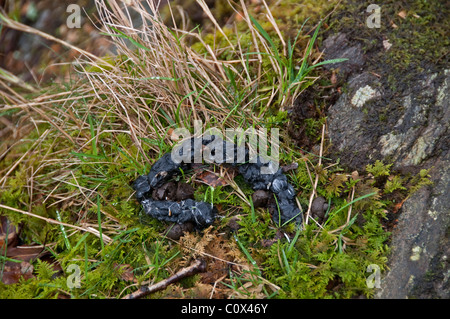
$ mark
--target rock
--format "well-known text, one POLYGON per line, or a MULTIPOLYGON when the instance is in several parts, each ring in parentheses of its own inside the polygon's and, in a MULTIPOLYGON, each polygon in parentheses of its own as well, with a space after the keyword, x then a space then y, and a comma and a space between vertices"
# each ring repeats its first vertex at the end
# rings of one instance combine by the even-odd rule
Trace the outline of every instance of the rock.
POLYGON ((398 120, 391 131, 381 136, 378 143, 382 155, 390 157, 396 162, 395 167, 398 168, 404 166, 417 165, 422 163, 425 159, 442 151, 437 147, 444 143, 448 145, 448 138, 447 134, 448 130, 450 117, 449 98, 449 90, 450 70, 445 70, 441 84, 436 73, 428 75, 424 80, 417 83, 414 90, 403 98, 403 106, 405 111, 398 120), (420 99, 416 97, 415 92, 420 92, 420 99))
POLYGON ((328 60, 330 59, 347 58, 348 60, 344 62, 340 63, 331 64, 325 65, 325 68, 330 69, 338 69, 338 80, 344 79, 352 72, 360 70, 363 66, 365 62, 365 57, 363 53, 361 44, 351 44, 346 34, 342 33, 337 33, 323 41, 323 50, 328 60))
POLYGON ((447 151, 445 158, 436 162, 432 177, 436 184, 432 187, 425 187, 419 190, 404 203, 391 244, 392 249, 389 262, 390 270, 381 281, 381 289, 378 293, 378 298, 403 298, 407 297, 418 298, 450 298, 450 284, 449 280, 450 272, 449 264, 450 246, 447 232, 450 224, 450 204, 448 196, 450 192, 450 155, 447 151))
POLYGON ((311 214, 313 218, 314 218, 320 223, 322 222, 325 216, 325 214, 328 208, 328 204, 325 199, 324 197, 319 196, 314 199, 311 205, 311 214))
MULTIPOLYGON (((365 94, 360 92, 362 88, 369 88, 372 93, 380 84, 375 76, 365 72, 361 74, 351 77, 348 83, 348 93, 342 94, 334 105, 330 107, 328 116, 329 135, 332 145, 331 155, 338 157, 348 166, 353 169, 363 170, 366 165, 371 162, 372 154, 376 150, 377 138, 381 134, 382 126, 377 122, 375 126, 366 109, 368 101, 373 103, 369 104, 375 109, 374 103, 382 93, 371 94, 371 98, 361 98, 365 94), (351 104, 353 100, 356 104, 351 104)), ((376 106, 378 111, 382 106, 380 101, 380 106, 376 106)), ((378 115, 372 115, 377 117, 378 121, 378 115)))
MULTIPOLYGON (((416 174, 423 168, 430 169, 431 180, 434 184, 421 189, 408 198, 399 212, 398 224, 393 233, 390 245, 392 249, 388 263, 390 269, 381 280, 381 287, 376 296, 380 298, 450 298, 448 257, 450 252, 447 232, 450 225, 449 211, 450 207, 448 198, 450 174, 449 141, 448 132, 450 120, 449 90, 450 70, 438 69, 431 66, 428 70, 409 76, 406 80, 400 77, 394 78, 395 84, 366 69, 366 65, 358 62, 362 69, 353 68, 349 70, 346 90, 328 110, 328 133, 332 145, 327 156, 337 159, 350 170, 364 171, 366 165, 378 159, 391 164, 394 171, 416 174)), ((336 36, 324 41, 325 47, 339 49, 337 43, 346 37, 336 36)), ((325 59, 337 57, 337 53, 325 55, 325 59)), ((341 51, 349 53, 348 44, 345 50, 345 43, 341 51)), ((346 69, 344 63, 341 68, 346 69)))
POLYGON ((427 158, 435 156, 443 150, 448 149, 447 135, 450 119, 449 94, 449 84, 450 70, 446 70, 440 74, 433 73, 428 75, 413 85, 410 90, 404 92, 402 97, 395 97, 375 76, 365 72, 351 77, 348 83, 348 93, 342 94, 336 103, 329 110, 329 135, 333 145, 331 153, 338 157, 350 168, 363 170, 366 165, 376 159, 387 159, 394 164, 393 169, 399 169, 413 165, 421 165, 427 158))

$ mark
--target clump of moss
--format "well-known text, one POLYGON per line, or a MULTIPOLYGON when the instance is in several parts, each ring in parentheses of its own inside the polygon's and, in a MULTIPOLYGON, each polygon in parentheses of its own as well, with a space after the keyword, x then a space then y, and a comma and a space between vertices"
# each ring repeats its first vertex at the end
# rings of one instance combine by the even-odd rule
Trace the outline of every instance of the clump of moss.
POLYGON ((421 0, 407 1, 385 1, 379 5, 381 9, 381 15, 380 28, 368 28, 365 23, 370 14, 365 12, 371 1, 356 1, 348 0, 343 2, 341 6, 331 18, 330 33, 343 32, 349 35, 349 40, 361 43, 368 57, 367 61, 369 68, 384 79, 388 80, 394 91, 401 88, 393 86, 399 83, 398 79, 411 80, 418 77, 425 71, 435 71, 444 66, 448 60, 448 50, 450 42, 446 34, 449 27, 446 11, 445 4, 439 1, 425 1, 421 0), (391 45, 387 51, 383 46, 383 40, 391 45))

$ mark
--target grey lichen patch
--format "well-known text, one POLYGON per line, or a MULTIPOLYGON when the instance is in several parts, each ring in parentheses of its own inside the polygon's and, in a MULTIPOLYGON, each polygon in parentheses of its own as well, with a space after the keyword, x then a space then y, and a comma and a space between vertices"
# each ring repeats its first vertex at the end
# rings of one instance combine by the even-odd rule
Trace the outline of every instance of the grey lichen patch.
POLYGON ((450 70, 448 69, 447 68, 444 72, 444 73, 446 77, 442 85, 440 86, 436 95, 436 104, 439 105, 443 105, 444 101, 445 102, 449 103, 447 99, 449 90, 448 85, 448 75, 450 74, 450 70))
POLYGON ((432 219, 436 221, 438 217, 439 213, 437 211, 433 210, 430 210, 429 209, 428 214, 432 219))
POLYGON ((408 286, 412 286, 413 285, 415 280, 415 276, 413 275, 411 275, 408 280, 407 284, 408 286))
POLYGON ((391 133, 387 133, 389 134, 384 135, 381 137, 379 142, 381 146, 381 151, 380 151, 383 156, 387 156, 393 154, 399 148, 401 143, 403 139, 402 134, 398 135, 391 133))
POLYGON ((403 162, 406 165, 411 165, 409 164, 417 165, 421 163, 432 151, 436 140, 433 136, 428 136, 424 135, 419 137, 411 149, 411 151, 408 155, 403 162))
POLYGON ((367 101, 372 99, 378 96, 380 94, 374 89, 368 85, 365 86, 360 88, 356 91, 356 92, 351 100, 352 105, 356 106, 357 107, 362 107, 367 101))

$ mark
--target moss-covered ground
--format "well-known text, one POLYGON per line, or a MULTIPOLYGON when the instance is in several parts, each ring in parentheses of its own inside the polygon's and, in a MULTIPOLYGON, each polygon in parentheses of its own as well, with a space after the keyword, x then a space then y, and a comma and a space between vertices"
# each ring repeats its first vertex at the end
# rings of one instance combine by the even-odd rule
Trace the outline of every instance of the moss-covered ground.
MULTIPOLYGON (((401 177, 390 170, 390 164, 377 161, 358 172, 350 172, 327 157, 328 141, 322 131, 326 124, 323 102, 318 98, 316 115, 305 122, 308 145, 299 145, 289 132, 289 110, 305 88, 331 85, 330 74, 314 67, 303 78, 296 78, 297 72, 320 61, 318 47, 324 34, 348 28, 359 20, 348 18, 346 5, 358 7, 349 11, 361 12, 362 5, 351 2, 335 7, 336 1, 306 1, 301 7, 296 1, 268 2, 275 25, 267 17, 268 11, 259 1, 251 2, 247 8, 250 20, 241 19, 245 14, 239 6, 233 19, 224 19, 232 10, 227 7, 216 7, 212 10, 223 27, 220 31, 209 23, 197 36, 188 35, 185 40, 194 53, 206 60, 240 61, 221 64, 214 72, 221 72, 223 85, 229 94, 223 115, 210 97, 203 94, 205 87, 190 88, 194 93, 178 94, 179 103, 172 109, 161 107, 158 98, 137 83, 134 91, 120 92, 124 105, 108 97, 108 90, 97 93, 89 84, 90 77, 83 76, 62 86, 50 85, 34 96, 24 97, 23 103, 29 102, 39 106, 38 110, 17 106, 14 98, 4 98, 1 115, 11 121, 33 118, 33 128, 21 138, 2 141, 0 213, 20 228, 20 245, 41 245, 43 252, 31 261, 34 276, 9 285, 0 283, 0 298, 118 298, 137 290, 140 285, 155 283, 167 278, 196 258, 207 260, 207 272, 184 279, 149 298, 337 298, 372 297, 376 290, 368 283, 370 264, 386 271, 389 236, 395 221, 386 219, 410 193, 427 182, 427 172, 423 170, 419 176, 401 177), (171 149, 170 130, 192 121, 189 107, 202 103, 206 106, 199 113, 203 120, 209 114, 211 121, 206 126, 279 127, 281 139, 281 166, 297 162, 298 168, 287 173, 289 181, 297 192, 297 199, 304 215, 302 224, 276 225, 267 208, 254 209, 249 201, 252 191, 240 176, 231 175, 225 186, 215 187, 199 182, 194 171, 183 172, 178 178, 195 186, 197 199, 212 202, 218 209, 218 217, 211 227, 185 235, 178 240, 170 240, 165 234, 170 225, 144 215, 134 196, 131 185, 138 175, 146 173, 157 159, 171 149), (318 221, 308 213, 312 199, 321 195, 328 204, 324 218, 318 221), (68 286, 73 274, 71 265, 79 269, 80 286, 68 286), (326 18, 314 43, 315 30, 321 18, 326 18), (139 118, 138 108, 153 110, 139 118), (141 123, 142 129, 137 131, 131 123, 141 123), (46 96, 45 104, 40 104, 39 96, 46 96), (145 131, 152 131, 151 138, 146 137, 145 131), (329 21, 330 10, 336 10, 329 21)), ((389 38, 394 47, 404 48, 376 58, 408 75, 410 66, 419 72, 427 60, 443 60, 444 52, 424 49, 419 60, 409 52, 427 39, 439 37, 442 31, 440 27, 430 29, 426 26, 439 18, 439 9, 423 1, 415 1, 413 5, 385 6, 397 10, 407 10, 406 18, 395 18, 395 37, 389 38), (401 32, 418 34, 414 42, 402 42, 401 32), (403 23, 407 18, 418 28, 408 31, 403 23), (434 18, 427 15, 430 10, 436 14, 434 18), (426 27, 426 35, 419 31, 426 27)), ((135 55, 112 57, 111 67, 88 68, 89 73, 115 72, 124 78, 141 76, 147 59, 133 60, 135 55)), ((0 278, 6 273, 7 263, 21 263, 2 248, 0 278)), ((178 82, 175 67, 167 81, 174 84, 174 91, 187 82, 178 82)), ((147 55, 146 42, 137 42, 136 51, 147 55)), ((201 75, 188 72, 183 76, 200 81, 201 75)), ((119 32, 114 38, 137 39, 119 32)), ((228 178, 231 174, 216 168, 218 174, 228 178)), ((383 19, 383 28, 389 28, 383 19)))

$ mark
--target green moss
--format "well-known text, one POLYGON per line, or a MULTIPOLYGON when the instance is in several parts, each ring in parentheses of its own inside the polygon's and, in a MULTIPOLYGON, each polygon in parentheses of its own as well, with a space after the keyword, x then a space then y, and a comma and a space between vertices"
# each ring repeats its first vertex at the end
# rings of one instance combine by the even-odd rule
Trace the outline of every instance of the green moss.
POLYGON ((329 33, 343 32, 348 34, 351 42, 361 43, 367 56, 368 68, 381 76, 381 80, 386 82, 393 92, 403 89, 399 86, 420 76, 423 72, 434 71, 445 65, 447 52, 450 45, 450 40, 446 35, 449 25, 444 2, 419 0, 409 1, 385 1, 379 4, 381 8, 381 23, 380 28, 370 28, 365 25, 364 21, 371 13, 365 13, 368 6, 374 2, 367 1, 356 1, 348 0, 343 2, 331 19, 329 33), (386 51, 383 47, 383 41, 388 41, 392 46, 386 51))
POLYGON ((390 168, 392 165, 393 164, 389 164, 385 165, 382 161, 378 160, 373 164, 368 164, 366 168, 366 171, 370 173, 375 177, 388 176, 390 173, 390 168))
POLYGON ((421 169, 420 172, 412 177, 409 182, 409 192, 410 196, 412 194, 421 188, 427 186, 427 185, 431 185, 434 183, 430 180, 430 176, 429 173, 430 169, 421 169))
POLYGON ((406 189, 402 184, 402 179, 400 176, 396 175, 391 178, 393 179, 387 181, 386 183, 384 192, 387 193, 391 193, 396 190, 406 190, 406 189))
MULTIPOLYGON (((389 237, 382 223, 385 216, 386 200, 380 196, 383 192, 365 183, 363 176, 356 180, 348 180, 344 174, 335 174, 342 169, 335 167, 329 172, 324 169, 321 173, 324 178, 319 182, 316 192, 329 198, 331 205, 326 220, 320 229, 314 222, 310 222, 303 231, 297 232, 298 226, 292 224, 279 228, 276 224, 277 232, 269 231, 272 223, 268 215, 260 214, 256 223, 252 222, 250 214, 243 215, 240 223, 239 240, 247 247, 251 247, 255 259, 260 261, 265 278, 282 288, 278 291, 277 298, 348 298, 360 295, 371 297, 375 291, 367 287, 366 280, 369 275, 366 271, 369 264, 377 264, 381 270, 386 269, 387 254, 389 250, 386 243, 389 237), (378 195, 367 198, 354 204, 351 219, 348 223, 348 196, 354 186, 358 189, 355 199, 376 191, 378 195), (280 232, 290 236, 290 242, 281 236, 280 232), (335 188, 339 191, 331 191, 331 186, 336 184, 335 188), (361 218, 357 220, 359 214, 361 218)), ((312 189, 312 183, 304 162, 294 155, 293 160, 299 162, 299 169, 289 174, 289 179, 296 189, 304 190, 296 197, 307 207, 309 193, 308 189, 312 189)), ((383 173, 390 169, 379 163, 372 167, 383 167, 383 173)), ((317 161, 312 155, 310 160, 317 161)))

